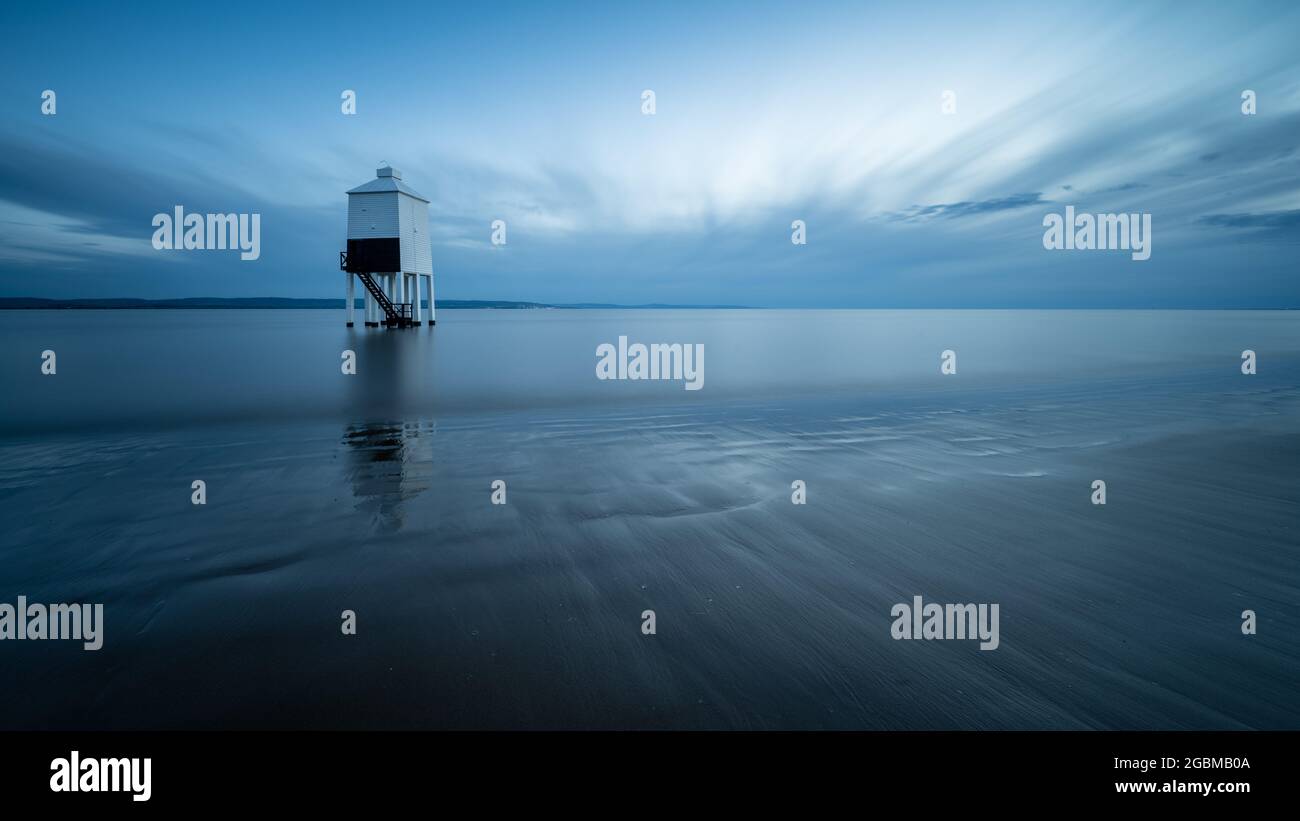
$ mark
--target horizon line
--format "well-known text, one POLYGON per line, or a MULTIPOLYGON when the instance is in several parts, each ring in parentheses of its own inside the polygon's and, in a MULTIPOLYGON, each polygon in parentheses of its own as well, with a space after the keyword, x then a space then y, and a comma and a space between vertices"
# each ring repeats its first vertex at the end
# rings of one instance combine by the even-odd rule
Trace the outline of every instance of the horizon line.
MULTIPOLYGON (((1285 311, 1300 310, 1300 306, 1220 306, 1198 305, 1164 306, 1146 305, 1100 306, 1026 305, 947 306, 923 305, 854 305, 825 306, 805 305, 759 306, 713 303, 642 303, 636 304, 589 302, 552 303, 528 300, 481 299, 435 299, 435 306, 450 310, 473 309, 630 310, 814 310, 823 311, 846 310, 1152 310, 1171 311, 1182 310, 1285 311)), ((120 310, 143 309, 168 310, 227 309, 277 309, 342 310, 346 308, 346 298, 291 297, 212 297, 208 296, 160 298, 118 297, 78 298, 13 297, 0 296, 0 310, 120 310)))

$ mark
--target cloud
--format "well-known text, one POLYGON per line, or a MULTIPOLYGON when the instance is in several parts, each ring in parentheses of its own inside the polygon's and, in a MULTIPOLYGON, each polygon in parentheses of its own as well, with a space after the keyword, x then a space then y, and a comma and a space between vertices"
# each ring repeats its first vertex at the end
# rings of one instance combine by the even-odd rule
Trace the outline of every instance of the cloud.
MULTIPOLYGON (((744 37, 703 36, 732 28, 725 12, 701 11, 690 27, 670 8, 653 14, 656 48, 628 50, 607 17, 582 14, 582 27, 564 27, 549 10, 517 29, 476 22, 468 33, 414 16, 402 33, 421 49, 388 49, 384 61, 348 61, 318 44, 351 36, 349 25, 321 14, 315 38, 286 38, 302 21, 269 12, 260 31, 278 45, 273 51, 225 38, 178 50, 148 95, 122 92, 121 77, 149 65, 140 55, 118 50, 97 61, 71 61, 58 115, 0 126, 0 293, 33 287, 50 296, 335 295, 348 189, 368 179, 380 158, 392 160, 429 199, 440 292, 450 297, 641 303, 684 302, 871 304, 872 299, 1012 302, 1027 294, 1123 305, 1155 293, 1181 299, 1180 281, 1091 276, 1052 281, 1050 266, 1102 262, 1042 256, 1038 209, 1066 201, 1082 209, 1155 214, 1157 267, 1177 258, 1190 278, 1242 238, 1293 236, 1300 193, 1300 109, 1290 39, 1296 13, 1181 15, 1102 3, 1109 25, 1062 35, 1055 10, 1042 8, 995 20, 971 11, 940 15, 828 7, 798 20, 760 8, 747 12, 744 37), (151 235, 150 217, 180 203, 187 211, 262 212, 264 260, 246 266, 220 254, 134 254, 151 235), (213 66, 217 57, 232 64, 252 58, 259 68, 252 94, 213 66), (1260 94, 1260 114, 1246 118, 1237 109, 1243 76, 1260 94), (360 115, 346 118, 338 112, 338 88, 360 89, 360 115), (510 245, 496 249, 487 241, 493 219, 507 220, 510 245), (810 243, 792 252, 788 225, 806 219, 810 243), (956 115, 940 114, 940 92, 953 87, 959 96, 956 115), (658 114, 640 115, 640 91, 657 90, 658 114), (828 38, 828 31, 865 31, 872 48, 858 38, 828 38), (37 277, 58 262, 61 278, 37 277)), ((1254 259, 1251 277, 1273 277, 1284 260, 1273 250, 1254 259)), ((17 57, 35 63, 52 44, 16 38, 17 57)), ((1300 284, 1277 278, 1266 291, 1294 304, 1300 284)), ((92 31, 53 44, 76 52, 102 41, 92 31)), ((132 20, 128 9, 120 20, 161 35, 175 20, 132 20)), ((0 92, 26 95, 23 78, 0 77, 0 92)))
POLYGON ((1150 188, 1148 184, 1136 182, 1129 182, 1102 189, 1092 193, 1100 195, 1104 194, 1119 193, 1142 190, 1150 188))
POLYGON ((924 206, 915 206, 903 212, 897 212, 886 215, 886 221, 923 222, 932 219, 956 219, 1018 209, 1034 205, 1047 204, 1039 191, 975 201, 936 204, 924 206))
POLYGON ((1300 239, 1300 210, 1289 210, 1263 213, 1208 214, 1199 221, 1203 224, 1228 229, 1243 229, 1256 232, 1251 236, 1288 239, 1300 239))
POLYGON ((26 263, 66 265, 83 264, 109 257, 133 256, 146 257, 155 253, 147 236, 126 237, 104 233, 88 223, 77 219, 29 208, 0 200, 0 261, 22 264, 26 263))

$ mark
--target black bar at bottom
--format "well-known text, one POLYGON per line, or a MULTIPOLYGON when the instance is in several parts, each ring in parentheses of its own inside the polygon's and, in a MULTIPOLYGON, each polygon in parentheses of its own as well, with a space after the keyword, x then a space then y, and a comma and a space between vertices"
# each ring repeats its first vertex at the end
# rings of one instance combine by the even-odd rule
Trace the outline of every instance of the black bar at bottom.
POLYGON ((1294 732, 1059 732, 676 733, 640 732, 523 733, 181 732, 7 733, 0 737, 0 790, 7 807, 19 802, 51 808, 246 807, 259 805, 261 796, 291 798, 296 808, 385 805, 389 802, 459 798, 489 802, 537 800, 534 809, 578 805, 609 789, 638 806, 652 794, 660 801, 675 795, 691 806, 712 798, 737 807, 773 794, 810 800, 895 801, 918 808, 946 801, 972 801, 971 806, 1038 807, 1045 799, 1092 806, 1179 805, 1190 799, 1217 810, 1230 810, 1255 799, 1287 800, 1294 786, 1297 736, 1294 732), (88 759, 150 759, 148 801, 134 801, 131 792, 52 791, 53 761, 70 759, 74 750, 83 769, 88 759))

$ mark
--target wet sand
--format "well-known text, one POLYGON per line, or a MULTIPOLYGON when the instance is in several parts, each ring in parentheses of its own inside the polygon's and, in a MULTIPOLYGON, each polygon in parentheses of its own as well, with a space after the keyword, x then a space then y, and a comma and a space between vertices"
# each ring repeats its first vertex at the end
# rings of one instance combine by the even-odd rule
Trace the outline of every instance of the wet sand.
POLYGON ((1117 378, 955 391, 871 392, 688 405, 481 412, 397 421, 279 423, 12 438, 0 443, 0 515, 6 521, 4 591, 36 599, 105 602, 106 647, 92 654, 61 642, 10 643, 0 681, 0 725, 9 728, 1298 728, 1300 671, 1299 390, 1288 377, 1257 381, 1184 373, 1164 380, 1117 378), (999 602, 1002 646, 982 653, 973 641, 892 641, 890 607, 917 594, 936 602, 999 602), (190 505, 190 478, 208 482, 208 505, 190 505), (1241 635, 1241 610, 1258 612, 1258 636, 1241 635), (340 611, 357 612, 358 635, 340 634, 340 611), (1090 504, 1092 480, 1108 481, 1107 505, 1090 504), (507 505, 489 504, 492 480, 507 481, 507 505), (807 481, 808 504, 790 504, 792 480, 807 481), (657 635, 640 633, 642 610, 656 610, 657 635))

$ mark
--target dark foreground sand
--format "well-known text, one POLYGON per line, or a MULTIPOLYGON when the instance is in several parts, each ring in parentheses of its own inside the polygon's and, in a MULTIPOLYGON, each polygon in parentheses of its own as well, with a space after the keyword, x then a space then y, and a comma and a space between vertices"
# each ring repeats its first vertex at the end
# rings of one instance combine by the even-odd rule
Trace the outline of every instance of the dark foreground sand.
POLYGON ((890 397, 863 392, 797 401, 725 402, 706 406, 477 414, 386 423, 258 425, 8 439, 0 447, 0 517, 5 523, 2 593, 36 600, 105 602, 106 646, 95 654, 58 641, 0 645, 0 728, 302 727, 395 728, 1300 728, 1300 481, 1300 391, 1290 384, 1184 375, 1161 382, 1113 380, 890 397), (889 608, 917 594, 929 601, 999 603, 1000 648, 984 652, 970 641, 893 641, 889 608), (208 481, 208 505, 190 505, 190 479, 208 481), (508 482, 508 505, 488 503, 493 479, 508 482), (1258 611, 1258 636, 1241 635, 1242 610, 1258 611), (357 612, 358 635, 340 635, 340 611, 357 612), (1108 504, 1090 504, 1092 480, 1107 480, 1108 504), (808 505, 791 505, 790 483, 807 481, 808 505), (640 634, 642 610, 656 610, 657 636, 640 634))

